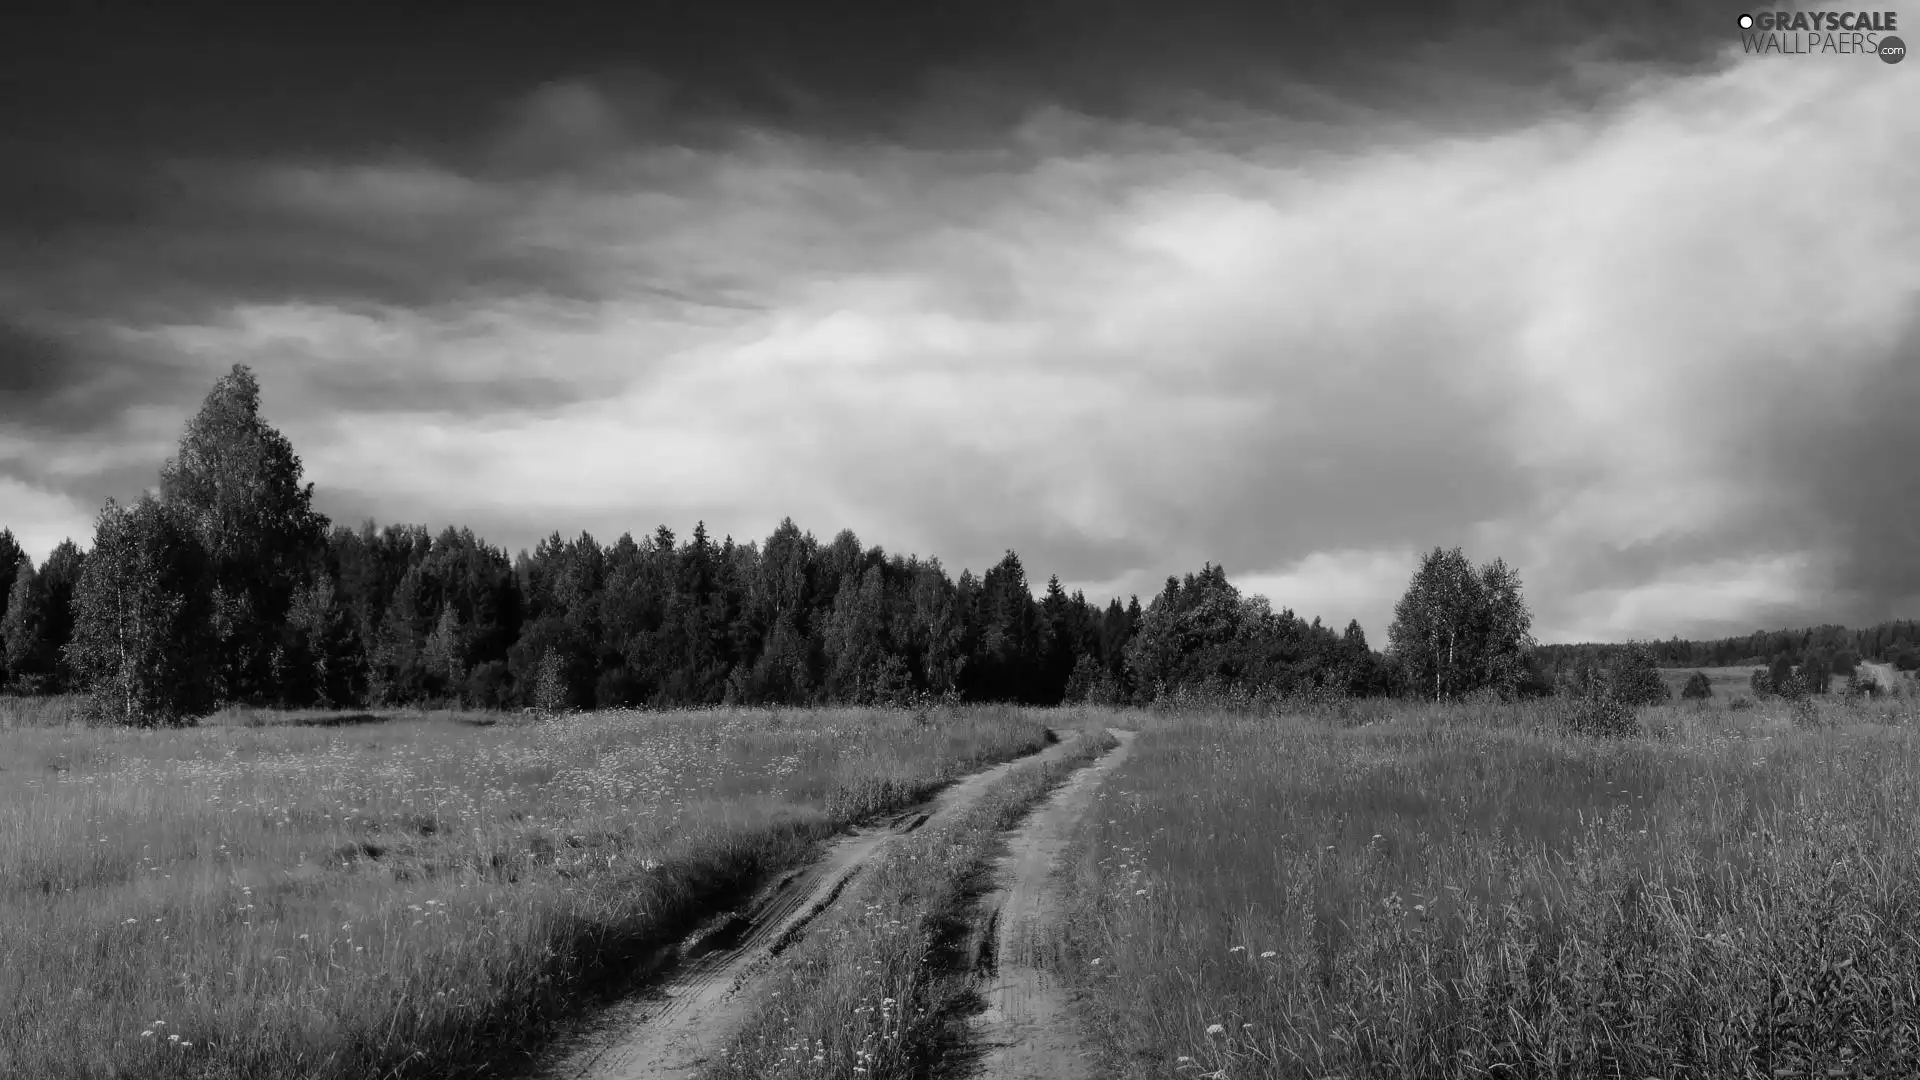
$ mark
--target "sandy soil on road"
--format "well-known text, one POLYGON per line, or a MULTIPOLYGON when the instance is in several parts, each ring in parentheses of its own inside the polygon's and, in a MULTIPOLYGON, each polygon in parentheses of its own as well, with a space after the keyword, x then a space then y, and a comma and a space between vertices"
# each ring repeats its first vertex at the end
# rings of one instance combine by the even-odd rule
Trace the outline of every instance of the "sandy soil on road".
POLYGON ((691 1077, 708 1056, 717 1052, 745 1018, 757 975, 820 914, 829 908, 855 877, 897 838, 964 812, 1012 768, 1065 755, 1079 735, 1069 732, 1047 750, 965 776, 922 806, 837 840, 821 860, 788 876, 755 899, 744 911, 732 914, 682 946, 683 957, 662 985, 600 1019, 596 1033, 576 1036, 537 1075, 554 1080, 633 1080, 691 1077))
POLYGON ((1038 953, 1061 909, 1051 876, 1078 823, 1091 807, 1102 782, 1127 756, 1135 733, 1112 730, 1120 746, 1074 775, 1007 838, 1007 850, 994 867, 996 887, 980 904, 982 991, 988 1006, 975 1020, 976 1036, 985 1049, 980 1075, 988 1080, 1068 1080, 1093 1076, 1093 1062, 1068 1012, 1068 998, 1042 968, 1038 953))
POLYGON ((1863 677, 1871 677, 1886 691, 1893 691, 1905 681, 1892 664, 1859 661, 1858 667, 1862 670, 1863 677))

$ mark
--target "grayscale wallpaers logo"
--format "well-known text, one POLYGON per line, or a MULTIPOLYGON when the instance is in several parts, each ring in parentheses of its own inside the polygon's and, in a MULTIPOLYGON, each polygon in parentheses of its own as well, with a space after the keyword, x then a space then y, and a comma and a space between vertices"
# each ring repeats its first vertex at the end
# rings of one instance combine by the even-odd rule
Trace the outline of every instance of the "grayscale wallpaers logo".
POLYGON ((1840 54, 1872 56, 1889 65, 1901 62, 1907 53, 1903 40, 1893 33, 1897 28, 1897 12, 1887 11, 1837 12, 1833 11, 1771 11, 1740 15, 1738 21, 1745 53, 1816 54, 1840 54))

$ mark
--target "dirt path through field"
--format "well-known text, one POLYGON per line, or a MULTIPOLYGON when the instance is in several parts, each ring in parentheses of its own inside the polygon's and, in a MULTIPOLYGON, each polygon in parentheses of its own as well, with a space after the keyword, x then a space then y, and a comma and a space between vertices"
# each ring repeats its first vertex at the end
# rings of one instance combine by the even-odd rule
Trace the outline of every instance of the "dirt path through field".
POLYGON ((1868 678, 1878 683, 1883 692, 1894 692, 1902 681, 1900 674, 1892 664, 1859 661, 1858 665, 1862 670, 1863 677, 1868 678))
POLYGON ((1059 901, 1052 888, 1051 875, 1077 824, 1093 804, 1101 783, 1128 755, 1135 733, 1114 729, 1119 746, 1063 784, 1008 837, 1006 853, 995 863, 996 888, 982 900, 976 965, 985 981, 986 1010, 975 1019, 976 1035, 985 1051, 980 1076, 988 1080, 1072 1080, 1093 1075, 1092 1063, 1068 1013, 1067 998, 1041 968, 1038 953, 1059 913, 1059 901))
POLYGON ((1010 761, 964 777, 921 806, 837 840, 820 861, 792 873, 756 898, 746 909, 726 917, 681 946, 678 966, 660 987, 602 1017, 596 1033, 581 1035, 538 1075, 555 1080, 645 1080, 691 1077, 710 1054, 716 1053, 743 1020, 755 977, 837 899, 854 877, 896 838, 965 811, 1014 766, 1060 757, 1072 747, 1078 733, 1064 733, 1061 741, 1034 755, 1010 761))

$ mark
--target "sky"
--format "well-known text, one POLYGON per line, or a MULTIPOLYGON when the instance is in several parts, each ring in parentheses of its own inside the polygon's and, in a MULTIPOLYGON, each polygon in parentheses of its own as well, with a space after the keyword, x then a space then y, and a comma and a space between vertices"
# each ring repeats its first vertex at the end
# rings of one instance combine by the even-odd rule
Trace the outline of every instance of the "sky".
POLYGON ((0 519, 36 558, 67 536, 86 546, 100 504, 148 489, 213 379, 242 362, 261 378, 264 414, 300 452, 320 508, 339 522, 462 524, 513 550, 546 536, 692 529, 763 539, 780 520, 981 571, 1012 547, 1038 584, 1052 574, 1101 603, 1215 562, 1245 590, 1338 625, 1357 617, 1378 645, 1421 551, 1442 545, 1519 567, 1542 642, 1740 634, 1762 627, 1916 617, 1920 602, 1920 67, 1861 55, 1744 55, 1736 2, 1256 4, 995 1, 968 5, 540 4, 540 10, 328 5, 326 19, 195 6, 192 20, 103 5, 13 17, 0 62, 0 519))

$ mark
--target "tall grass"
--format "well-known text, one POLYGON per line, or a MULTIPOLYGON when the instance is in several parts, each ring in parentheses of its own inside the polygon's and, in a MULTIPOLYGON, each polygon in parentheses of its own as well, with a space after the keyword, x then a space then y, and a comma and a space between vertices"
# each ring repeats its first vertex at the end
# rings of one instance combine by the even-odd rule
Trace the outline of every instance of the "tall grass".
POLYGON ((0 1076, 327 1077, 474 1075, 538 1040, 553 1020, 614 986, 623 964, 688 928, 696 917, 805 857, 814 843, 858 816, 916 801, 959 773, 1040 749, 1046 729, 1038 715, 1010 709, 959 709, 922 714, 849 710, 582 715, 553 720, 445 715, 311 716, 292 724, 249 713, 190 730, 19 727, 0 735, 0 1076))
POLYGON ((1090 992, 1088 1017, 1112 1051, 1114 1075, 1253 1077, 1729 1077, 1920 1076, 1920 744, 1908 712, 1823 705, 1824 724, 1798 728, 1778 707, 1746 712, 1685 708, 1650 709, 1641 726, 1664 737, 1601 741, 1565 737, 1541 707, 1409 708, 1366 725, 1189 714, 1149 718, 1128 762, 1110 781, 1074 862, 1062 977, 1090 992))
POLYGON ((76 695, 24 695, 0 694, 0 731, 26 727, 59 727, 80 722, 83 697, 76 695))

